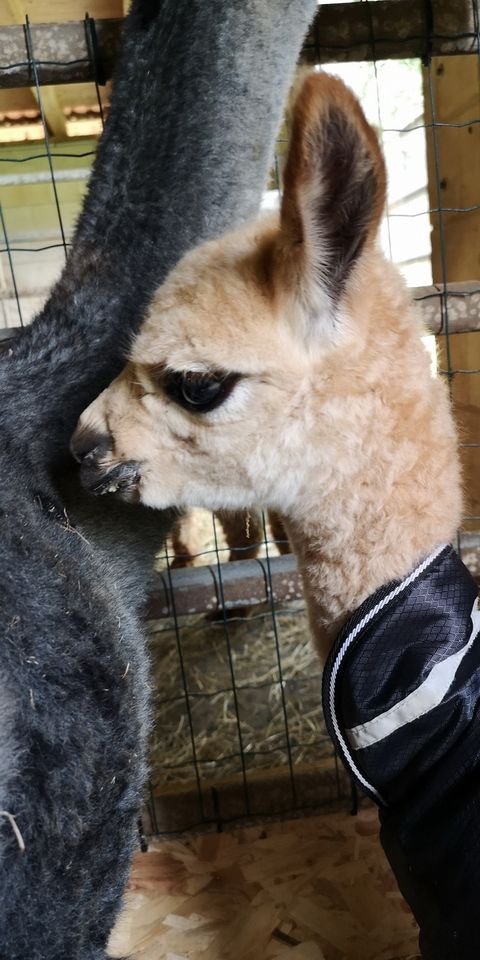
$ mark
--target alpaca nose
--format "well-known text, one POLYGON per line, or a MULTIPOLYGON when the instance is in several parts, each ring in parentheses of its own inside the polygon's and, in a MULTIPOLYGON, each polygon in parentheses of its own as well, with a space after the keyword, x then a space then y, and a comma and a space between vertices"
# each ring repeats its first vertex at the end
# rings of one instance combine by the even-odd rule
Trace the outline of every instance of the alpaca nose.
POLYGON ((111 438, 107 433, 103 434, 91 428, 78 426, 72 436, 70 443, 70 449, 73 456, 78 463, 82 463, 87 460, 94 461, 98 461, 108 453, 112 446, 112 442, 111 438))

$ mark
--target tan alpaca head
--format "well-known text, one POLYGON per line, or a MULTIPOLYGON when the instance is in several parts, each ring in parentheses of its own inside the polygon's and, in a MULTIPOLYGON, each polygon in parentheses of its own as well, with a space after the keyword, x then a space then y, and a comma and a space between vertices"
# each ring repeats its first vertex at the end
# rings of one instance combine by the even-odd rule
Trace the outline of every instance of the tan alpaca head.
POLYGON ((338 553, 354 548, 379 558, 373 581, 384 572, 386 554, 395 553, 400 568, 427 547, 451 536, 458 522, 460 503, 455 436, 442 383, 431 379, 430 363, 402 281, 377 248, 376 237, 385 195, 385 171, 376 135, 366 121, 354 96, 340 81, 325 74, 310 74, 303 82, 293 110, 292 135, 280 217, 262 221, 188 253, 159 290, 133 346, 125 370, 83 414, 72 441, 72 451, 82 463, 82 482, 95 493, 118 491, 125 499, 138 499, 151 507, 274 508, 297 523, 300 517, 321 520, 322 549, 338 563, 338 553))
MULTIPOLYGON (((281 217, 265 220, 194 250, 179 263, 157 294, 132 348, 126 369, 82 415, 71 447, 81 461, 84 483, 96 492, 117 491, 155 507, 200 505, 213 508, 244 507, 257 503, 287 511, 305 484, 309 469, 318 470, 318 446, 312 443, 319 399, 332 400, 332 373, 352 339, 352 308, 368 270, 385 195, 384 166, 376 137, 351 92, 340 81, 325 74, 311 74, 303 81, 293 109, 291 146, 286 169, 281 217)), ((325 425, 329 431, 329 412, 325 412, 325 425)))

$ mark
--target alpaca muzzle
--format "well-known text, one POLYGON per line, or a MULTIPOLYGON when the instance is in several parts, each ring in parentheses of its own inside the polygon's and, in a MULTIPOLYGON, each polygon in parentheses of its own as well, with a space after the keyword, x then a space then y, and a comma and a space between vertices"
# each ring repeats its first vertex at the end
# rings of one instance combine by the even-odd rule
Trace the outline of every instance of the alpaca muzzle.
POLYGON ((80 470, 80 476, 82 484, 89 492, 96 496, 117 493, 121 495, 129 495, 128 499, 133 498, 129 496, 135 492, 140 478, 140 465, 135 461, 127 461, 119 463, 109 469, 105 469, 91 458, 87 456, 82 463, 80 470))
POLYGON ((133 460, 117 462, 111 460, 112 448, 112 438, 107 434, 102 434, 87 428, 77 428, 72 437, 70 445, 71 453, 80 465, 80 476, 82 484, 87 491, 97 496, 109 493, 117 493, 131 500, 140 479, 140 464, 133 460))

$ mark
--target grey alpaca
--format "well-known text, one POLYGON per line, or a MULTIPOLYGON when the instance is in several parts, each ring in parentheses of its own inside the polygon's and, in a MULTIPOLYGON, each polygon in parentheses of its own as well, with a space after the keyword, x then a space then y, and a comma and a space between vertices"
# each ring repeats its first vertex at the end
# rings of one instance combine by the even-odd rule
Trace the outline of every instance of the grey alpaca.
POLYGON ((137 619, 144 595, 147 570, 169 520, 133 507, 84 501, 68 468, 68 441, 80 413, 120 370, 126 348, 155 289, 186 249, 253 214, 257 208, 283 100, 306 27, 315 9, 314 0, 163 0, 135 0, 126 24, 123 53, 114 85, 111 111, 68 263, 43 312, 0 361, 1 529, 0 782, 0 960, 100 960, 121 901, 132 853, 146 772, 145 743, 149 720, 147 662, 143 635, 137 619), (21 853, 15 822, 26 847, 21 853))

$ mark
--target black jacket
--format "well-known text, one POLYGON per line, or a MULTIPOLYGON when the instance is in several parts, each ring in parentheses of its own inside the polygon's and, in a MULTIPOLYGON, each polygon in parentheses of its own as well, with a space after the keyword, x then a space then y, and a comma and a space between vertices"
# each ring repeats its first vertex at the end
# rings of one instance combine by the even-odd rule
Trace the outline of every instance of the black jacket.
POLYGON ((324 710, 330 733, 347 769, 380 806, 381 840, 401 890, 420 925, 420 946, 424 960, 480 960, 480 613, 475 582, 452 548, 446 545, 435 552, 402 581, 388 584, 367 600, 344 627, 328 659, 324 673, 323 690, 324 710))

